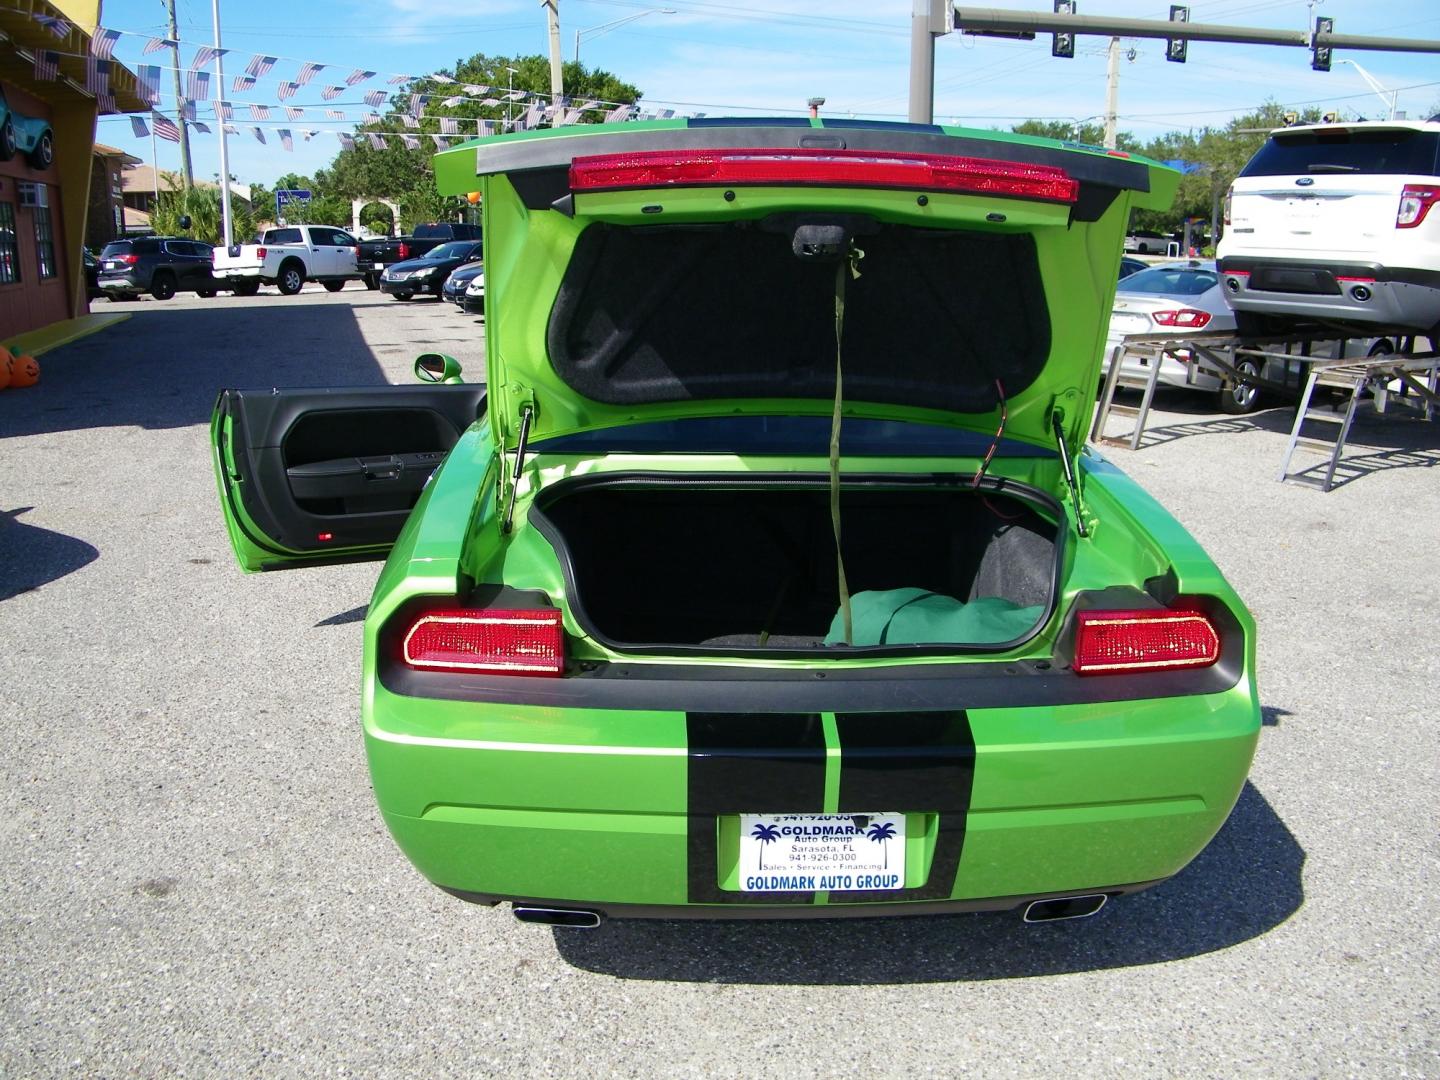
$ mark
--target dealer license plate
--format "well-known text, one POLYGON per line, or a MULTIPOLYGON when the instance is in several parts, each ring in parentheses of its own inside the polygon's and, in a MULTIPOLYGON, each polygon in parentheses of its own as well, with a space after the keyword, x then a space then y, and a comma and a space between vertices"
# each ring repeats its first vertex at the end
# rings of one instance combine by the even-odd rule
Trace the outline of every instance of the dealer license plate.
POLYGON ((904 887, 905 817, 901 812, 855 814, 740 814, 739 888, 746 892, 844 891, 898 890, 904 887))
POLYGON ((384 269, 384 264, 380 262, 376 262, 372 264, 372 268, 377 270, 384 269))

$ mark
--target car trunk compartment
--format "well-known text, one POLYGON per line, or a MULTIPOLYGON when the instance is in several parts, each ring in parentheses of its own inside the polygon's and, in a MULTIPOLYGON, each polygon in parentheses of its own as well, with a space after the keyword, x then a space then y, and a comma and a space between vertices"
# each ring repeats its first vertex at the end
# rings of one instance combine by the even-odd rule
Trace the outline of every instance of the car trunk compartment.
POLYGON ((551 486, 536 497, 528 518, 554 548, 565 573, 569 606, 576 621, 597 641, 626 652, 784 653, 834 656, 842 653, 988 651, 1012 647, 1037 632, 1052 611, 1059 559, 1058 506, 1042 492, 1006 481, 988 482, 977 491, 958 479, 845 477, 840 498, 845 570, 855 612, 856 642, 880 620, 889 629, 876 644, 826 645, 840 605, 827 478, 794 476, 768 478, 692 477, 681 479, 630 475, 585 478, 551 486), (986 625, 984 640, 913 640, 884 614, 890 605, 953 608, 969 607, 968 620, 943 625, 986 625), (918 592, 884 596, 894 589, 918 592))

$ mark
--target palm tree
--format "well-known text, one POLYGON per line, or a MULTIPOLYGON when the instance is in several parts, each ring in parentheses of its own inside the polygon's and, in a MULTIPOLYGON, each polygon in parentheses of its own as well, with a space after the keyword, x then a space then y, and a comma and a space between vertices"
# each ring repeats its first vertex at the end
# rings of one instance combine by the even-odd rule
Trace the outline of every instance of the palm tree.
POLYGON ((883 823, 875 823, 871 825, 866 835, 872 841, 881 842, 884 861, 882 869, 888 869, 888 840, 895 837, 895 826, 887 821, 883 823))
POLYGON ((758 839, 762 845, 760 850, 759 869, 763 871, 763 846, 780 838, 778 827, 774 825, 761 823, 754 827, 751 834, 752 838, 758 839))

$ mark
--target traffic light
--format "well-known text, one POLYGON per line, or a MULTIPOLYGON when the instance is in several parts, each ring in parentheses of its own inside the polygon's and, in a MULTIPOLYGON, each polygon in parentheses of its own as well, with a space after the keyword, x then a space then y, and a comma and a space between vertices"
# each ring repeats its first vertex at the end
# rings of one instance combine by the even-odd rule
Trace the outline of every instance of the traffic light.
MULTIPOLYGON (((1167 38, 1166 53, 1167 61, 1182 63, 1186 61, 1188 39, 1182 38, 1167 38)), ((1189 19, 1189 7, 1171 4, 1169 17, 1172 22, 1186 23, 1189 19)))
MULTIPOLYGON (((1055 31, 1052 36, 1052 57, 1073 58, 1075 54, 1075 33, 1068 31, 1055 31)), ((1054 0, 1054 14, 1075 15, 1077 6, 1075 0, 1054 0)))
POLYGON ((1317 17, 1315 21, 1315 27, 1312 39, 1312 69, 1318 71, 1327 71, 1331 70, 1332 49, 1329 43, 1329 37, 1333 31, 1334 19, 1327 17, 1317 17))

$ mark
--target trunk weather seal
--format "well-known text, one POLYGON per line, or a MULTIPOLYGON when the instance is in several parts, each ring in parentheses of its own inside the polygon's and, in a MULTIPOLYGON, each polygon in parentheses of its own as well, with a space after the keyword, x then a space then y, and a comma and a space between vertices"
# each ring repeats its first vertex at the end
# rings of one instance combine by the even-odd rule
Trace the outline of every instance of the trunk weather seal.
POLYGON ((997 655, 1020 649, 1040 635, 1055 616, 1069 533, 1064 506, 1042 489, 1006 478, 985 478, 977 488, 969 488, 974 478, 958 474, 867 474, 842 481, 841 488, 940 488, 1002 494, 1017 493, 1052 511, 1055 517, 1054 570, 1044 613, 1029 633, 1007 642, 963 645, 834 646, 819 648, 758 648, 718 649, 710 646, 618 642, 599 632, 584 607, 569 546, 559 528, 544 514, 545 506, 579 490, 603 487, 661 488, 665 487, 798 488, 825 490, 829 480, 825 475, 781 474, 695 474, 680 478, 670 474, 640 473, 615 473, 569 479, 549 486, 533 498, 525 517, 553 547, 565 583, 566 605, 578 626, 595 642, 624 656, 717 657, 776 660, 899 659, 912 657, 997 655))

